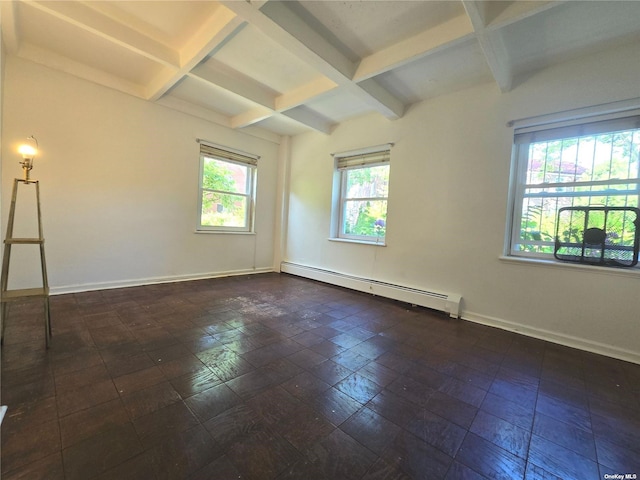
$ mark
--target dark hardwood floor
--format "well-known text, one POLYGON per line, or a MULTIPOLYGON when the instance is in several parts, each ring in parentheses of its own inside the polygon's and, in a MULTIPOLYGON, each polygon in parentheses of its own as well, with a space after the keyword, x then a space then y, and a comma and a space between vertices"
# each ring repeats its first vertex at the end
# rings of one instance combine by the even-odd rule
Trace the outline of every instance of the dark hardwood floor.
POLYGON ((50 351, 45 350, 41 306, 37 303, 11 304, 2 354, 2 404, 10 406, 2 426, 1 479, 95 479, 302 479, 530 479, 594 480, 617 474, 640 474, 640 366, 459 320, 439 313, 282 274, 257 275, 52 296, 53 341, 50 351))

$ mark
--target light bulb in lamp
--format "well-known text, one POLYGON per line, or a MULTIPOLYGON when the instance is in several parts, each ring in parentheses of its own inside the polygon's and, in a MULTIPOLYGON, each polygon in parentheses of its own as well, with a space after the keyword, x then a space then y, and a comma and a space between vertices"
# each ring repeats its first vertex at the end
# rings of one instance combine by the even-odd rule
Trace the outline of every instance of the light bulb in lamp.
POLYGON ((28 183, 30 172, 33 167, 33 162, 38 152, 38 145, 37 140, 33 135, 27 138, 31 143, 26 143, 19 146, 18 151, 22 156, 23 160, 19 162, 22 166, 25 176, 24 180, 28 183))

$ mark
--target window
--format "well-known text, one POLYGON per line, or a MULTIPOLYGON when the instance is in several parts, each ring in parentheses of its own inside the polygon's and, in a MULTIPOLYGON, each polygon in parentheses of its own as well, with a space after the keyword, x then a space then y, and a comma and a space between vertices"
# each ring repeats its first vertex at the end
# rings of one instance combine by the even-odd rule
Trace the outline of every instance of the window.
POLYGON ((258 158, 247 154, 200 142, 200 187, 199 202, 198 231, 251 232, 253 227, 255 180, 258 158))
POLYGON ((339 197, 334 210, 334 221, 338 223, 334 237, 352 240, 385 244, 390 163, 390 145, 385 145, 383 151, 381 147, 355 152, 349 152, 335 155, 336 163, 336 168, 339 184, 339 197))
MULTIPOLYGON (((514 139, 514 176, 510 244, 511 255, 547 258, 553 258, 558 214, 562 207, 638 207, 640 192, 640 115, 615 118, 603 117, 542 127, 516 129, 514 139)), ((632 248, 634 239, 633 224, 635 216, 630 213, 617 216, 616 244, 632 248)), ((583 230, 580 226, 580 232, 557 231, 564 237, 582 239, 583 230)), ((563 212, 571 214, 573 208, 563 212)))

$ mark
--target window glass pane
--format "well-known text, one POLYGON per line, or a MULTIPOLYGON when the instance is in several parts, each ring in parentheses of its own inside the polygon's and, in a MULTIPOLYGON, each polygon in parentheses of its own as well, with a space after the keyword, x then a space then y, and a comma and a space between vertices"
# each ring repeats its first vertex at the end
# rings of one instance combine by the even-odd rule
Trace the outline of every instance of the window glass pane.
POLYGON ((203 188, 228 192, 245 194, 248 193, 249 181, 249 167, 216 159, 205 157, 203 163, 203 188))
POLYGON ((204 191, 202 199, 201 226, 247 227, 247 205, 248 199, 246 196, 220 193, 216 192, 204 191))
MULTIPOLYGON (((524 184, 516 201, 522 207, 516 208, 513 222, 517 226, 512 245, 512 251, 553 255, 559 209, 566 207, 638 207, 640 167, 640 129, 544 141, 521 145, 526 149, 521 167, 527 168, 523 174, 524 184)), ((626 224, 618 230, 623 237, 615 239, 624 245, 631 241, 633 234, 626 224)), ((558 231, 558 235, 568 239, 583 235, 584 227, 580 232, 558 231)))
POLYGON ((345 170, 347 176, 346 193, 346 198, 358 198, 387 197, 388 195, 389 165, 382 165, 377 166, 345 170))
MULTIPOLYGON (((346 162, 346 157, 340 158, 336 164, 337 172, 340 176, 340 193, 336 208, 332 213, 338 237, 352 240, 384 244, 386 232, 390 164, 389 163, 389 151, 381 152, 381 157, 372 161, 346 162)), ((371 161, 371 156, 366 158, 371 161)))
POLYGON ((378 237, 384 237, 386 232, 387 204, 387 200, 348 200, 344 202, 343 219, 343 233, 347 235, 378 237))
POLYGON ((558 183, 608 180, 613 178, 620 179, 637 178, 639 165, 637 151, 639 131, 628 131, 612 134, 581 137, 544 142, 532 143, 529 148, 529 166, 527 174, 527 184, 552 183, 558 183))

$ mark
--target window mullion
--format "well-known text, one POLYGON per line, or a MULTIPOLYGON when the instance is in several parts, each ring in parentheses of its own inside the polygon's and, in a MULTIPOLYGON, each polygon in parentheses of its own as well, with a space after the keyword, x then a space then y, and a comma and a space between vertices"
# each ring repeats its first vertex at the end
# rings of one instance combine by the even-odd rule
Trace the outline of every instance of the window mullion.
POLYGON ((383 197, 382 196, 378 197, 345 197, 345 200, 352 201, 374 201, 387 200, 387 197, 383 197))
POLYGON ((640 178, 631 178, 627 179, 616 179, 593 181, 562 182, 558 183, 547 183, 529 184, 525 184, 523 188, 530 189, 542 189, 546 188, 569 187, 573 188, 578 187, 585 187, 607 185, 622 185, 635 183, 636 184, 640 184, 640 178))
POLYGON ((630 190, 616 190, 615 192, 609 191, 601 191, 557 192, 550 192, 524 193, 523 198, 531 198, 533 199, 538 198, 542 199, 567 198, 592 197, 600 197, 604 196, 609 197, 616 197, 632 195, 639 191, 636 189, 630 190))
POLYGON ((229 195, 235 195, 248 197, 250 195, 246 193, 236 192, 223 190, 209 189, 211 188, 202 187, 202 191, 206 191, 207 192, 224 194, 229 195))

